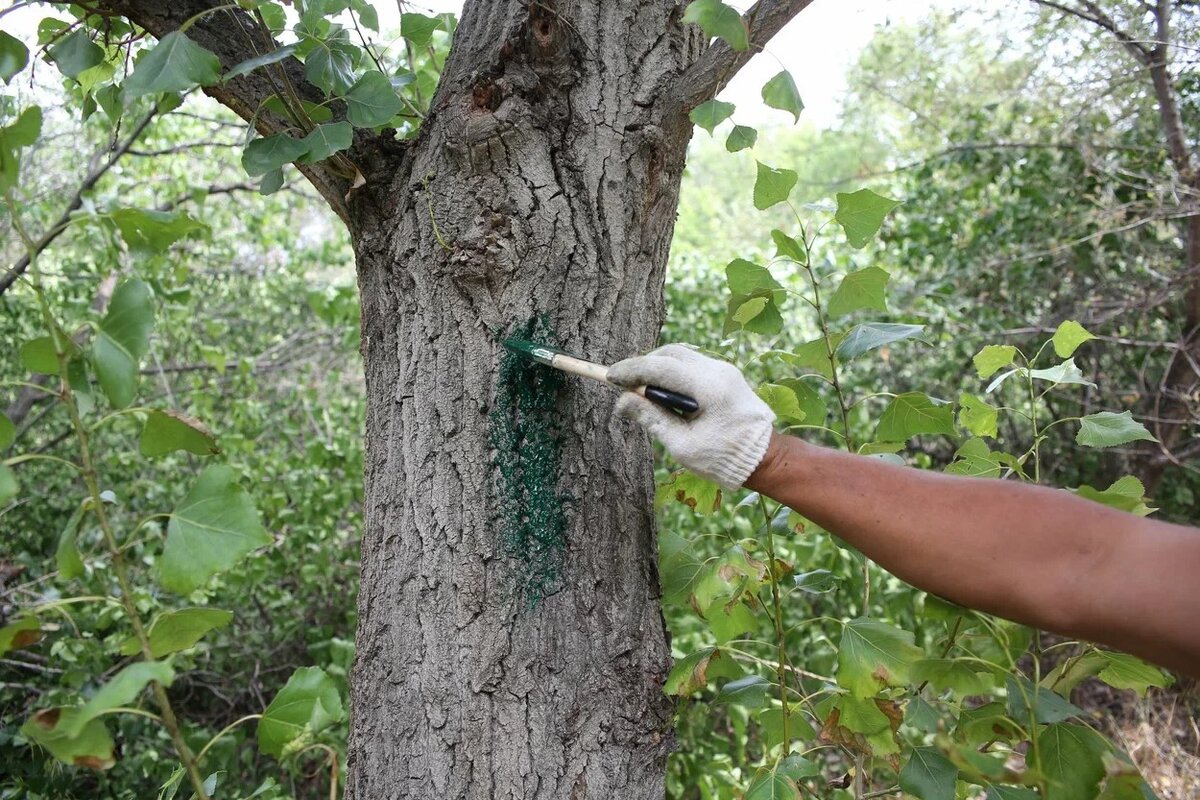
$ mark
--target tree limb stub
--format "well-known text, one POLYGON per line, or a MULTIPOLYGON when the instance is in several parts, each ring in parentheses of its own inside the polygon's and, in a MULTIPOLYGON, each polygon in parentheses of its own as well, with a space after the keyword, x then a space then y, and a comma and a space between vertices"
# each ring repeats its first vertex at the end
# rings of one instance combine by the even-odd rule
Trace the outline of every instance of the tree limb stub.
POLYGON ((812 0, 759 0, 743 17, 749 33, 749 47, 743 51, 735 51, 725 40, 718 40, 710 45, 701 57, 684 72, 678 83, 677 106, 684 114, 718 94, 752 57, 763 51, 768 41, 799 13, 811 4, 812 0))
MULTIPOLYGON (((168 4, 151 0, 102 0, 101 7, 127 18, 159 39, 195 18, 186 32, 187 37, 218 56, 224 73, 247 59, 269 52, 279 46, 265 27, 249 13, 214 0, 177 0, 168 4)), ((299 100, 320 104, 325 98, 321 90, 306 79, 302 62, 289 56, 278 63, 205 88, 205 92, 252 124, 261 135, 267 136, 282 132, 291 126, 287 119, 260 108, 264 102, 283 91, 294 91, 299 100)), ((295 164, 345 223, 350 224, 345 197, 351 186, 350 179, 319 164, 295 164)), ((336 119, 344 118, 345 108, 340 102, 329 105, 336 119)), ((355 138, 369 137, 371 133, 358 131, 355 138)))

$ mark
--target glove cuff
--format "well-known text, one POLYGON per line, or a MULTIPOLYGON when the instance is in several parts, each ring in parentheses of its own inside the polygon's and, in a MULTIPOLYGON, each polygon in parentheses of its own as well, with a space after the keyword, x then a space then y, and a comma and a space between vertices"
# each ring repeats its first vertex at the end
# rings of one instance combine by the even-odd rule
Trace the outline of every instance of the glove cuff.
POLYGON ((735 490, 741 487, 765 457, 773 430, 771 422, 767 420, 761 420, 743 437, 739 437, 734 440, 730 449, 719 462, 713 466, 713 478, 726 490, 735 490))

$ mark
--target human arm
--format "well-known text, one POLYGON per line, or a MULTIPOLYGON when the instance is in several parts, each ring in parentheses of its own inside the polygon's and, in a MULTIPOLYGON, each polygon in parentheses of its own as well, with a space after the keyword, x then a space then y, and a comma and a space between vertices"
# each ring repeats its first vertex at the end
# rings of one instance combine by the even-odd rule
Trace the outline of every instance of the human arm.
POLYGON ((1200 593, 1195 588, 1200 567, 1200 531, 1119 512, 1062 491, 1006 481, 954 476, 890 464, 880 459, 826 449, 770 431, 773 417, 733 367, 675 345, 613 366, 609 377, 624 386, 649 382, 697 396, 703 410, 693 420, 678 418, 629 392, 618 401, 618 412, 645 425, 681 463, 728 486, 745 485, 777 500, 838 535, 902 579, 955 602, 1058 633, 1107 644, 1192 675, 1200 675, 1200 593), (752 444, 765 433, 768 444, 751 467, 742 471, 752 444))

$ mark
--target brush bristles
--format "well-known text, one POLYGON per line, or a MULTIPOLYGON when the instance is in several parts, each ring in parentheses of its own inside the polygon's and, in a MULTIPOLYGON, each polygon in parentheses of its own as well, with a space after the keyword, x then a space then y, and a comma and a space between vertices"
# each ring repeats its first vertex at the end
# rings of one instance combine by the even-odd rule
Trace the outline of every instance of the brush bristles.
POLYGON ((544 364, 549 364, 555 355, 560 353, 555 349, 517 338, 508 338, 503 341, 503 345, 507 348, 526 357, 544 364))

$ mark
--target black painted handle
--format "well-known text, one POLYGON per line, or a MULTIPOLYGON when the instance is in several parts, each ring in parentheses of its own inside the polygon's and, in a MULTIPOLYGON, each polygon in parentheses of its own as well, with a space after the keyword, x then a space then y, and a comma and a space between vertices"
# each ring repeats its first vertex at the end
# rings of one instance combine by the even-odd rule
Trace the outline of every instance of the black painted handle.
POLYGON ((649 400, 665 408, 684 414, 695 414, 700 408, 698 403, 693 397, 655 386, 647 385, 643 395, 649 400))

